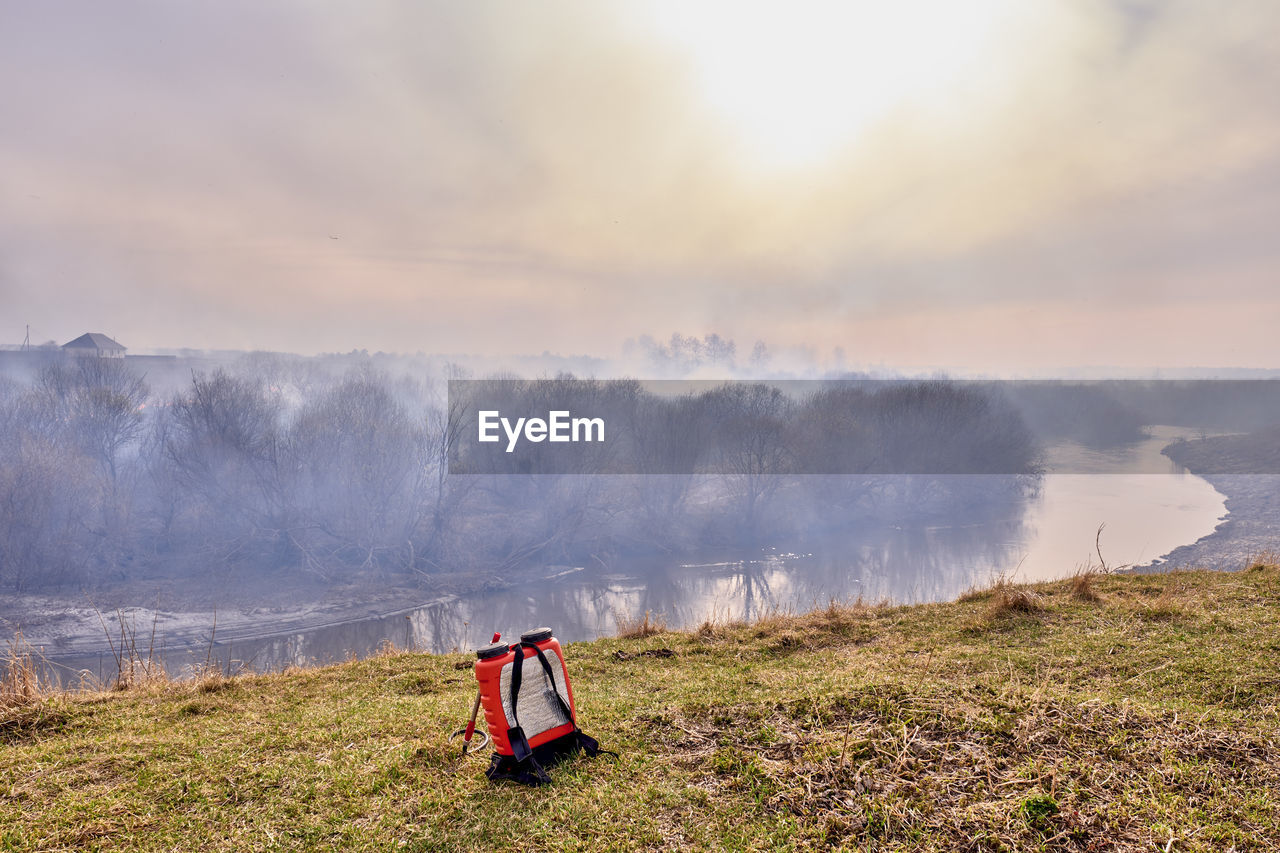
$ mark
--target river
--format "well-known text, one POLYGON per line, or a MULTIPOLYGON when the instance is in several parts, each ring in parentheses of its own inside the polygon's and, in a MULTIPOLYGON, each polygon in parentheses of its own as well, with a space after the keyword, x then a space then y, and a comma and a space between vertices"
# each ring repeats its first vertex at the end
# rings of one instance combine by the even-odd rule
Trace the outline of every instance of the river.
MULTIPOLYGON (((749 551, 681 559, 646 558, 606 566, 548 566, 537 580, 506 589, 439 600, 409 609, 305 630, 275 631, 266 623, 255 636, 224 637, 181 645, 159 640, 167 667, 174 673, 211 655, 228 667, 269 671, 366 655, 384 644, 437 652, 471 649, 488 641, 493 630, 510 637, 538 625, 551 625, 561 640, 574 641, 615 633, 620 624, 649 614, 672 627, 693 627, 705 621, 749 620, 776 613, 802 612, 834 602, 919 602, 949 600, 1003 576, 1020 582, 1063 578, 1099 559, 1095 542, 1100 525, 1102 556, 1111 568, 1148 563, 1213 531, 1225 516, 1224 497, 1204 480, 1186 472, 1159 451, 1187 430, 1153 426, 1147 439, 1105 452, 1063 443, 1046 451, 1046 472, 1037 493, 995 515, 953 524, 912 523, 910 519, 890 520, 749 551)), ((53 658, 61 666, 109 677, 115 673, 111 655, 53 658)))

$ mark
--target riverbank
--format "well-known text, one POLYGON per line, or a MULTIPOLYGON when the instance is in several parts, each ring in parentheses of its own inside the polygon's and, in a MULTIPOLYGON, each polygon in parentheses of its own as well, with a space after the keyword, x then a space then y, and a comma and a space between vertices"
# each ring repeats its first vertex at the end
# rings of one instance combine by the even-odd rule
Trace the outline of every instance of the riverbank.
POLYGON ((1226 498, 1227 516, 1212 533, 1190 544, 1177 548, 1159 560, 1133 570, 1139 572, 1163 572, 1172 567, 1202 568, 1228 570, 1250 560, 1274 552, 1280 545, 1280 475, 1239 475, 1198 473, 1226 498))
POLYGON ((486 782, 483 756, 461 760, 444 735, 465 721, 474 693, 470 656, 393 653, 358 662, 283 674, 158 684, 116 693, 59 696, 7 710, 0 719, 0 837, 7 849, 351 849, 378 850, 603 849, 1176 850, 1274 849, 1280 842, 1280 682, 1275 671, 1280 603, 1280 567, 1258 565, 1240 572, 1113 576, 989 590, 942 605, 831 608, 803 616, 570 644, 566 652, 582 727, 621 757, 581 760, 556 770, 553 786, 534 790, 486 782))
POLYGON ((20 631, 27 642, 52 656, 108 652, 123 631, 134 635, 144 654, 153 632, 171 647, 202 646, 215 638, 245 640, 259 637, 308 631, 386 615, 459 596, 502 587, 508 583, 492 572, 442 573, 424 576, 418 583, 380 579, 350 579, 344 583, 314 582, 296 578, 280 579, 247 572, 232 578, 137 582, 106 587, 76 596, 0 593, 0 633, 9 637, 20 631))
POLYGON ((1226 498, 1227 517, 1211 534, 1171 552, 1162 559, 1137 569, 1142 572, 1164 571, 1171 567, 1199 567, 1215 569, 1230 569, 1275 550, 1280 542, 1280 432, 1270 429, 1244 435, 1221 436, 1173 443, 1164 449, 1164 454, 1208 482, 1226 498))

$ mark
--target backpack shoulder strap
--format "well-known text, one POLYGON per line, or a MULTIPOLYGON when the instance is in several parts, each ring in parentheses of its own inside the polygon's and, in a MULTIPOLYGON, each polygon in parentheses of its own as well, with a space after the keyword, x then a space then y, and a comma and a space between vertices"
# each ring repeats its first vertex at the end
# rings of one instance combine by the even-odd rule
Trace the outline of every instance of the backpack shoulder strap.
POLYGON ((554 675, 553 668, 543 651, 535 644, 522 642, 521 646, 533 649, 542 667, 547 682, 557 701, 559 707, 567 720, 576 724, 575 715, 572 708, 560 693, 554 675))
POLYGON ((517 647, 511 670, 509 698, 513 725, 507 729, 507 738, 516 761, 522 762, 531 757, 532 753, 528 740, 521 727, 518 718, 517 707, 522 678, 524 651, 522 647, 517 647))

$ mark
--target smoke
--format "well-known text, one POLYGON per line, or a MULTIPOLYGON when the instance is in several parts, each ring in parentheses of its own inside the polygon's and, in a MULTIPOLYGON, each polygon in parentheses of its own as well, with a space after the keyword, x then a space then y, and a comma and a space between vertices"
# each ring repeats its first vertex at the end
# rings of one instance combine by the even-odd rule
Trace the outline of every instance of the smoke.
POLYGON ((1277 258, 1266 224, 1276 219, 1280 123, 1269 103, 1280 82, 1266 36, 1278 23, 1271 3, 1237 4, 1229 16, 1201 4, 1041 4, 990 60, 1012 70, 956 116, 943 110, 889 114, 818 166, 774 175, 736 157, 740 141, 698 97, 688 56, 644 26, 635 8, 564 1, 551 4, 363 4, 355 10, 215 4, 179 11, 151 2, 117 8, 28 6, 8 11, 0 35, 0 74, 21 83, 0 92, 0 154, 11 167, 0 207, 1 294, 8 313, 63 338, 99 328, 134 346, 340 351, 356 348, 511 355, 521 352, 597 353, 654 329, 714 330, 739 340, 846 350, 854 361, 998 369, 1006 365, 1267 365, 1266 330, 1277 309, 1272 281, 1277 258))

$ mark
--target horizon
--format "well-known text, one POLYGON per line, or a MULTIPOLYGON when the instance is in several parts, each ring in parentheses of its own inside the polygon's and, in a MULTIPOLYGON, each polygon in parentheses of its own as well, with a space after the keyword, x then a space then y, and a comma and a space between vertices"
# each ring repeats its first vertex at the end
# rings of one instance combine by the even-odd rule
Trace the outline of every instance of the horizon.
MULTIPOLYGON (((704 381, 783 380, 852 377, 931 379, 1063 380, 1068 381, 1215 379, 1269 378, 1280 373, 1280 367, 1251 367, 1240 365, 1145 365, 1123 366, 1111 364, 1049 365, 1032 369, 999 372, 968 365, 849 363, 813 360, 814 353, 801 347, 770 353, 767 362, 758 365, 743 357, 684 366, 658 363, 651 353, 640 355, 634 353, 634 338, 612 354, 560 352, 521 352, 497 355, 489 353, 374 350, 364 347, 343 351, 298 352, 289 350, 126 346, 126 358, 206 358, 215 360, 258 355, 291 357, 304 359, 358 357, 394 359, 433 359, 496 375, 513 369, 518 365, 544 370, 576 363, 593 368, 580 378, 667 378, 684 377, 704 381)), ((26 345, 0 342, 0 354, 63 349, 55 338, 26 345)))

